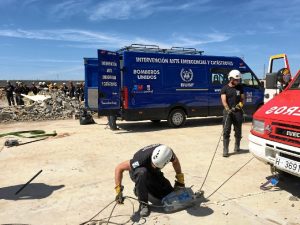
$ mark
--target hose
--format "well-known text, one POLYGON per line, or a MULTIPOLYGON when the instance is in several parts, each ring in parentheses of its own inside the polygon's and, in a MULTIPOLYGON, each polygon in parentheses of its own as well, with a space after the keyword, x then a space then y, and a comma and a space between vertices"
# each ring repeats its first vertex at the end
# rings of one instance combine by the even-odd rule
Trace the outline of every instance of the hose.
POLYGON ((25 130, 27 131, 22 131, 12 132, 4 133, 0 134, 0 138, 3 137, 11 135, 23 138, 33 138, 44 137, 55 136, 57 135, 56 131, 53 131, 53 133, 48 133, 48 134, 43 130, 25 130), (30 134, 28 135, 23 135, 25 134, 30 134))

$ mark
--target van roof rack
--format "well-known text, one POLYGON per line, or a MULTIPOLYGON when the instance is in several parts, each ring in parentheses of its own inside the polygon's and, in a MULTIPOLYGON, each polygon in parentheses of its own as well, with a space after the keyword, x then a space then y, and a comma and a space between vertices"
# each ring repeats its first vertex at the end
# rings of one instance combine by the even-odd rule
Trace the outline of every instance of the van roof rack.
POLYGON ((130 46, 126 46, 123 48, 117 51, 118 52, 120 53, 124 51, 129 51, 148 52, 157 53, 176 54, 197 55, 201 55, 205 52, 204 51, 200 51, 195 49, 195 48, 174 47, 173 47, 169 49, 163 49, 158 46, 159 45, 154 45, 136 44, 131 44, 130 46))

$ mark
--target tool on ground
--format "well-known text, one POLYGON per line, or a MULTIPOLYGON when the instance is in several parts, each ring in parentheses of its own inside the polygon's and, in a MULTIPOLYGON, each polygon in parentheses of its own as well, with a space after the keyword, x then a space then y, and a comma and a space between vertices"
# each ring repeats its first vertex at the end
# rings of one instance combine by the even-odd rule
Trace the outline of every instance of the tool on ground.
POLYGON ((7 140, 6 140, 4 145, 7 147, 19 146, 18 145, 20 144, 18 140, 16 139, 9 139, 7 140))
POLYGON ((9 139, 5 141, 5 146, 10 147, 18 146, 27 144, 31 143, 36 142, 47 139, 49 137, 45 137, 40 139, 30 141, 22 143, 21 143, 16 139, 9 139))
POLYGON ((42 171, 41 169, 37 174, 33 177, 25 184, 14 194, 17 195, 18 195, 25 187, 39 175, 42 171))
POLYGON ((194 206, 198 201, 199 203, 199 196, 195 195, 192 189, 190 187, 188 188, 181 188, 180 190, 172 192, 163 198, 162 201, 163 208, 165 212, 173 212, 188 208, 194 206))
POLYGON ((82 109, 81 108, 79 117, 80 125, 96 124, 95 123, 95 122, 91 113, 92 112, 88 112, 87 109, 82 109))
POLYGON ((272 176, 271 178, 266 181, 268 182, 266 182, 260 186, 260 189, 263 190, 268 190, 275 186, 279 183, 279 180, 277 176, 272 176), (267 186, 270 184, 271 184, 271 186, 267 186))

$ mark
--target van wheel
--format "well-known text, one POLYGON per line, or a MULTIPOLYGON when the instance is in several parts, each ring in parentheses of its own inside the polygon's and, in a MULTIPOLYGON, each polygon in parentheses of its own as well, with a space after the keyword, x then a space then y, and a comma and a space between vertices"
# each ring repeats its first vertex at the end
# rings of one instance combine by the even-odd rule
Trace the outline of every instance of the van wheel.
POLYGON ((168 124, 172 127, 176 127, 174 128, 182 126, 185 122, 186 120, 186 116, 185 112, 181 109, 174 109, 174 111, 173 109, 169 115, 168 120, 168 124))
POLYGON ((161 120, 151 120, 152 123, 156 124, 160 123, 161 120))

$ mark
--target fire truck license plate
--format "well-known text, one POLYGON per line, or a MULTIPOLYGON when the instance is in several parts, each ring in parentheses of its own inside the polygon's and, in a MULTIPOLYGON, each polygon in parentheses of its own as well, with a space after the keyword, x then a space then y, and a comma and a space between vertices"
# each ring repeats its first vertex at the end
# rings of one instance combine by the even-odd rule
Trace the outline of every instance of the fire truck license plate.
POLYGON ((294 173, 300 174, 300 162, 299 162, 282 157, 278 156, 276 156, 276 160, 275 163, 276 167, 284 169, 290 171, 294 173))

